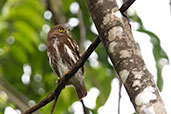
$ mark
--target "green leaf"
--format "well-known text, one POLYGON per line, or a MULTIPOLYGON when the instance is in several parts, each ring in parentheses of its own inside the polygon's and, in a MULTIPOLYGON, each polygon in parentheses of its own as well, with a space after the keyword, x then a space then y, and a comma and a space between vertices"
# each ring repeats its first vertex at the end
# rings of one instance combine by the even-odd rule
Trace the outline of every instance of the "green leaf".
POLYGON ((36 29, 41 29, 44 22, 43 18, 42 20, 42 15, 44 14, 39 14, 41 13, 35 11, 35 10, 30 7, 28 7, 30 6, 26 4, 24 5, 18 5, 14 7, 10 10, 10 15, 9 19, 14 20, 23 20, 27 22, 31 25, 36 29))
POLYGON ((23 37, 23 39, 29 38, 27 39, 30 40, 32 43, 32 41, 37 45, 40 43, 39 38, 39 37, 34 29, 35 28, 33 28, 27 23, 23 21, 16 21, 14 25, 16 30, 16 32, 24 34, 26 37, 23 37))
POLYGON ((27 55, 25 54, 25 50, 20 46, 12 46, 11 50, 9 51, 12 52, 13 56, 19 61, 21 61, 21 63, 25 63, 27 60, 27 55))
POLYGON ((27 36, 25 36, 25 34, 17 32, 18 33, 14 33, 13 35, 16 41, 16 43, 19 43, 16 45, 20 45, 24 47, 27 51, 28 52, 32 54, 36 51, 35 50, 31 43, 31 42, 27 36))

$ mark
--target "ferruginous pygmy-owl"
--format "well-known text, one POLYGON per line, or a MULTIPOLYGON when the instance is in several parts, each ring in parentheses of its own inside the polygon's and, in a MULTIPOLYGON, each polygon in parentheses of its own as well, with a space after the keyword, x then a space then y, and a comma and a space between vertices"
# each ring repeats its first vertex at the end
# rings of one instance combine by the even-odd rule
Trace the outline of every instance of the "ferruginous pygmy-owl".
MULTIPOLYGON (((80 56, 80 51, 78 46, 75 40, 73 40, 70 32, 69 28, 63 25, 56 25, 49 31, 47 39, 47 52, 49 59, 49 63, 51 67, 56 74, 60 78, 72 68, 75 63, 79 60, 80 56)), ((74 86, 77 93, 79 99, 80 99, 87 95, 87 91, 85 85, 83 81, 84 79, 84 72, 83 67, 78 70, 78 71, 69 81, 67 84, 68 85, 72 85, 74 86)))

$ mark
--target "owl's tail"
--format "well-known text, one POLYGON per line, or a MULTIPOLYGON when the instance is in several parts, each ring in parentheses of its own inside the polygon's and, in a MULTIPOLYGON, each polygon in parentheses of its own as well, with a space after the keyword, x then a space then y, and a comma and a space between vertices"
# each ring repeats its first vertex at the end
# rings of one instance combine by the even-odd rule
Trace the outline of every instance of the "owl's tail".
POLYGON ((76 86, 75 88, 78 98, 81 99, 87 95, 87 91, 84 83, 83 81, 80 86, 76 86))

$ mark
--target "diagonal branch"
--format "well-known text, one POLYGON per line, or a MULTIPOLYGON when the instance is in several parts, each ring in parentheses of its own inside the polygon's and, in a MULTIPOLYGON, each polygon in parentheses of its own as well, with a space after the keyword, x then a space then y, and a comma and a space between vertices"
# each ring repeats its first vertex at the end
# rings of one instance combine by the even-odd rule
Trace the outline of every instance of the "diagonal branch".
MULTIPOLYGON (((57 97, 55 95, 53 106, 52 106, 50 114, 53 114, 57 101, 57 97)), ((59 95, 58 94, 58 96, 59 96, 59 95)))
MULTIPOLYGON (((85 53, 84 53, 80 59, 69 72, 65 75, 64 76, 57 86, 55 90, 55 91, 50 94, 45 98, 35 105, 24 112, 22 113, 24 114, 28 114, 32 113, 37 110, 44 106, 50 102, 55 98, 56 99, 58 99, 58 97, 60 94, 62 90, 65 86, 67 81, 79 70, 79 68, 83 66, 85 62, 91 54, 96 48, 99 44, 101 42, 99 36, 95 39, 95 40, 89 47, 85 53)), ((125 8, 123 9, 125 10, 120 10, 122 14, 132 5, 130 4, 125 8)), ((127 3, 128 2, 124 3, 127 4, 127 3)), ((136 0, 132 0, 134 1, 136 0)))
MULTIPOLYGON (((3 91, 8 95, 8 99, 11 103, 12 100, 13 104, 14 102, 16 106, 22 110, 20 111, 23 111, 28 108, 27 104, 29 100, 25 95, 20 92, 14 87, 5 79, 4 80, 3 76, 0 75, 0 91, 3 91)), ((0 99, 2 98, 1 96, 0 99)))
POLYGON ((45 98, 35 105, 24 112, 23 114, 28 114, 32 113, 40 108, 44 106, 50 102, 56 97, 57 100, 58 98, 58 97, 60 94, 62 90, 65 86, 67 81, 78 71, 80 67, 82 67, 85 62, 91 54, 96 48, 99 44, 100 43, 100 39, 101 38, 97 37, 94 42, 90 45, 86 52, 84 53, 80 59, 69 72, 65 75, 64 75, 62 79, 57 86, 54 92, 53 92, 45 98))
POLYGON ((89 114, 88 108, 86 107, 82 99, 80 101, 83 106, 83 110, 84 114, 89 114))

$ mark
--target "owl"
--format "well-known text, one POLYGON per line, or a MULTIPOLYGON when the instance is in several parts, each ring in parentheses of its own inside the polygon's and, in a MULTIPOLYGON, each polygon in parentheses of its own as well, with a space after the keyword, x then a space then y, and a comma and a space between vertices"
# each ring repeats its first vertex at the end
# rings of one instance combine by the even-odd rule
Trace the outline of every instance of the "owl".
MULTIPOLYGON (((60 78, 65 75, 68 71, 72 69, 73 65, 80 59, 80 51, 78 46, 75 40, 72 37, 69 28, 64 25, 60 25, 62 24, 54 26, 50 31, 49 31, 47 39, 47 54, 49 59, 49 63, 52 69, 56 75, 60 78)), ((87 91, 84 82, 84 70, 82 66, 68 82, 67 85, 73 85, 76 91, 78 98, 81 99, 87 95, 87 91)))

